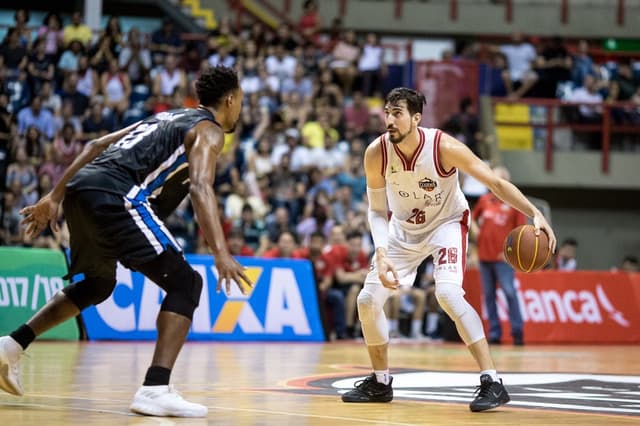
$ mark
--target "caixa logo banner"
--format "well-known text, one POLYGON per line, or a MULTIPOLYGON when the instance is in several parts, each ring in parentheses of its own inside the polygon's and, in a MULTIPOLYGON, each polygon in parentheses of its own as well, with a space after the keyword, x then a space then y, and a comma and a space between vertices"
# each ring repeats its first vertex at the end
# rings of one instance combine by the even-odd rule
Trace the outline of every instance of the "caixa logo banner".
MULTIPOLYGON (((211 256, 201 255, 187 255, 186 259, 203 278, 203 288, 199 305, 194 314, 192 326, 188 336, 189 340, 261 341, 323 341, 324 337, 318 306, 317 295, 310 263, 306 261, 277 259, 239 258, 240 263, 246 267, 246 273, 254 283, 254 288, 244 296, 232 282, 230 296, 222 292, 216 294, 217 272, 211 256)), ((100 305, 87 309, 82 313, 89 338, 93 340, 143 340, 156 338, 156 319, 165 293, 150 280, 139 273, 130 271, 119 265, 117 273, 118 282, 112 295, 100 305)))

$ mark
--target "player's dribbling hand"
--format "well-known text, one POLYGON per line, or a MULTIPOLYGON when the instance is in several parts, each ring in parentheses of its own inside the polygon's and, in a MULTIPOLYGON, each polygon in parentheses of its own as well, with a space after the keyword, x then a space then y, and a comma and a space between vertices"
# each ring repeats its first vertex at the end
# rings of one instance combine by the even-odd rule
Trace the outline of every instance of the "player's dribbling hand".
POLYGON ((249 287, 253 287, 253 283, 247 276, 244 271, 244 267, 237 262, 229 253, 216 255, 215 264, 218 272, 218 276, 216 288, 216 292, 220 293, 224 281, 226 295, 229 296, 231 291, 231 281, 235 282, 242 294, 246 294, 246 290, 245 285, 249 287))
POLYGON ((48 223, 54 232, 58 232, 57 218, 58 214, 59 202, 54 200, 49 194, 39 200, 36 204, 29 206, 23 208, 19 213, 24 217, 20 224, 26 228, 25 232, 27 237, 32 238, 36 237, 43 231, 48 223))
POLYGON ((397 272, 387 257, 385 252, 381 251, 376 251, 376 268, 378 273, 378 277, 384 287, 392 289, 397 289, 399 285, 399 281, 398 277, 397 272))
POLYGON ((553 254, 555 252, 557 241, 554 233, 551 227, 545 218, 539 210, 534 215, 533 220, 533 224, 535 228, 536 234, 538 236, 541 229, 546 232, 549 239, 549 248, 553 254))

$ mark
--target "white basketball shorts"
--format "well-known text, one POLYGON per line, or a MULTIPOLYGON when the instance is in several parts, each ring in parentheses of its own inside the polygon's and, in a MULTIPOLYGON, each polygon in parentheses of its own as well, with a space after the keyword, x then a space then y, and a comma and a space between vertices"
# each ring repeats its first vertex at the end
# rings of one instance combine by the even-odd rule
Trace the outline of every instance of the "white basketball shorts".
MULTIPOLYGON (((391 220, 389 226, 389 241, 387 256, 397 272, 401 286, 412 286, 415 280, 418 267, 422 261, 430 255, 433 255, 434 269, 434 278, 436 282, 444 282, 457 283, 462 287, 467 251, 469 220, 469 213, 466 211, 458 217, 437 227, 434 231, 418 235, 406 232, 396 221, 391 220)), ((370 270, 364 284, 381 284, 374 259, 370 270)))

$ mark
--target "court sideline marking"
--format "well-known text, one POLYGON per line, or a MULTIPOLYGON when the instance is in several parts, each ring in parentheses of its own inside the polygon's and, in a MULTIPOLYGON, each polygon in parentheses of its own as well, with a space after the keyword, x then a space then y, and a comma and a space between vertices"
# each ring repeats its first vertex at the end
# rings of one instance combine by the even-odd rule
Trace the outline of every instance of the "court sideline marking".
MULTIPOLYGON (((336 416, 278 411, 258 409, 228 407, 224 406, 207 406, 210 410, 225 411, 247 412, 271 415, 326 419, 363 423, 379 424, 380 420, 336 416)), ((128 400, 121 400, 101 398, 94 398, 67 396, 45 395, 35 395, 31 394, 30 397, 35 397, 39 398, 81 400, 96 402, 119 402, 129 404, 128 400)), ((69 410, 69 406, 61 407, 41 403, 19 402, 5 404, 8 406, 18 406, 46 408, 52 408, 58 410, 69 410)), ((130 417, 134 416, 139 417, 133 413, 105 409, 78 407, 73 408, 81 411, 116 414, 130 417)), ((388 422, 384 424, 398 426, 414 426, 414 423, 388 422)), ((0 402, 0 406, 5 405, 4 403, 0 402)))

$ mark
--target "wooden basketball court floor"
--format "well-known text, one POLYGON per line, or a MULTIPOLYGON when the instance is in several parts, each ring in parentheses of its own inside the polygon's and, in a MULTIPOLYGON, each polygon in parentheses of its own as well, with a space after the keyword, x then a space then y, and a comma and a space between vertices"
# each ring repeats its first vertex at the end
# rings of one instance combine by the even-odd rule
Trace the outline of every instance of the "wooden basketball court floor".
POLYGON ((361 342, 315 344, 293 343, 189 343, 183 348, 171 380, 186 398, 209 406, 207 419, 181 419, 144 417, 129 413, 128 405, 144 374, 152 354, 153 344, 148 342, 95 342, 87 343, 36 342, 22 359, 24 398, 0 394, 0 425, 361 425, 427 425, 450 424, 481 425, 542 424, 547 425, 640 424, 640 346, 492 346, 492 352, 512 398, 510 405, 487 413, 471 413, 467 408, 478 380, 470 355, 463 345, 451 343, 392 343, 391 358, 396 397, 391 404, 345 404, 340 401, 340 392, 369 372, 365 348, 361 342))

